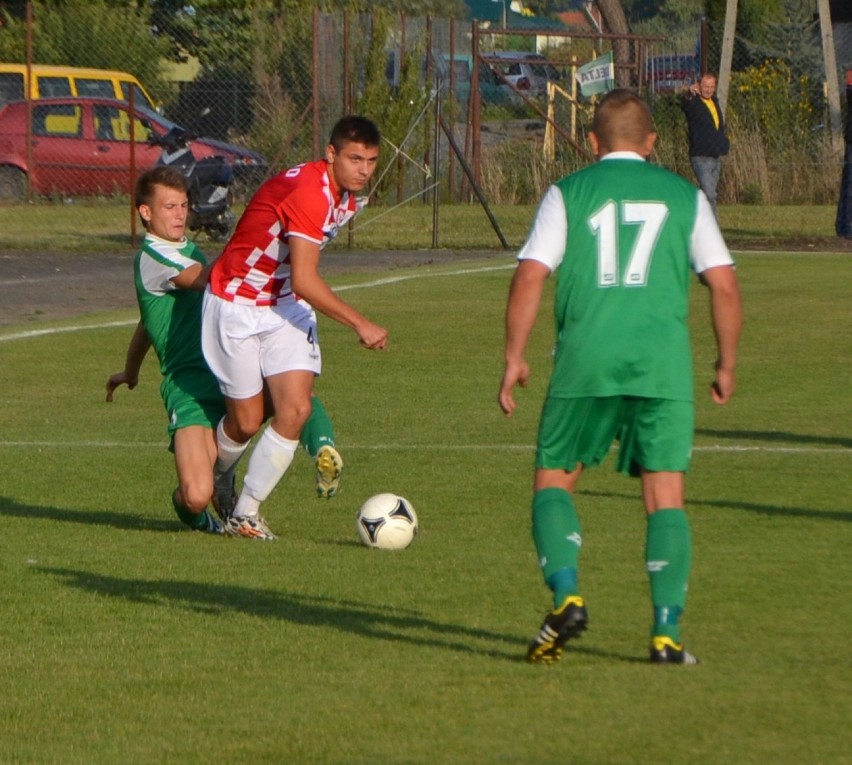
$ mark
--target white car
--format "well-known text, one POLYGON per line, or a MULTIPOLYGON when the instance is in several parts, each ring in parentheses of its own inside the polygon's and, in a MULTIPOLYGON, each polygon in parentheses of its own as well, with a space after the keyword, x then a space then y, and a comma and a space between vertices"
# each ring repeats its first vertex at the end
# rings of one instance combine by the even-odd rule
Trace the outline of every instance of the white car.
POLYGON ((542 55, 536 53, 512 51, 508 52, 495 52, 483 54, 483 59, 519 91, 535 96, 546 94, 548 81, 560 82, 561 78, 558 70, 542 55))

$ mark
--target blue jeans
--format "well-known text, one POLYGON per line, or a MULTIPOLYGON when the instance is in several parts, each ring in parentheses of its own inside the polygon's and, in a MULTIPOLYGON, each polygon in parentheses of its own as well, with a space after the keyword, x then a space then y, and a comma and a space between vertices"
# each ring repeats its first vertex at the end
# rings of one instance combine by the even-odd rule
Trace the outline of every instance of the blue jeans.
POLYGON ((717 157, 695 156, 690 156, 690 162, 696 177, 699 186, 706 195, 715 214, 716 214, 717 193, 716 190, 721 170, 721 159, 717 157))

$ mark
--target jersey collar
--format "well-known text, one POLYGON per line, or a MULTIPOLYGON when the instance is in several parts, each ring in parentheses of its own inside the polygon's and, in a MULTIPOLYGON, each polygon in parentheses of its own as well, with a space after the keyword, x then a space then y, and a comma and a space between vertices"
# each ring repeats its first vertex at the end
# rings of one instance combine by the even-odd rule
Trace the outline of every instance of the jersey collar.
POLYGON ((610 159, 629 159, 645 161, 644 157, 637 153, 632 151, 613 151, 600 158, 600 161, 604 161, 610 159))
POLYGON ((145 237, 150 240, 154 242, 158 242, 180 247, 184 246, 189 240, 185 236, 178 240, 177 241, 165 239, 157 236, 147 231, 145 237))

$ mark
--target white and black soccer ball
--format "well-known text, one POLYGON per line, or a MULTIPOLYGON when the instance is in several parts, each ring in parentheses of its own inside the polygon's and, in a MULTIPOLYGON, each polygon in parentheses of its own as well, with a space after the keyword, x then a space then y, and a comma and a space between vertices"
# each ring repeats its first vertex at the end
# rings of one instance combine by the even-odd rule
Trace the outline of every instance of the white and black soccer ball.
POLYGON ((359 509, 356 525, 359 536, 363 544, 371 548, 391 550, 400 550, 409 546, 418 532, 418 519, 414 508, 407 499, 392 493, 381 493, 368 498, 359 509))

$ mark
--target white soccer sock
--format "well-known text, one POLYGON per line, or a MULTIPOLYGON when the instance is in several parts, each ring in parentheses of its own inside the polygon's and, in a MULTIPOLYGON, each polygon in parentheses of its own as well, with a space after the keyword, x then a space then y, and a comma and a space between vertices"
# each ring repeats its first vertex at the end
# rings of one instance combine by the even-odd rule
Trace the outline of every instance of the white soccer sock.
POLYGON ((237 463, 250 444, 250 440, 244 443, 239 443, 233 440, 225 433, 223 425, 224 417, 217 426, 216 435, 218 454, 214 469, 214 484, 218 487, 227 489, 232 485, 237 463))
POLYGON ((237 516, 254 515, 258 513, 260 503, 266 499, 284 475, 292 462, 300 441, 283 438, 269 425, 264 431, 253 450, 249 462, 242 489, 233 514, 237 516))

